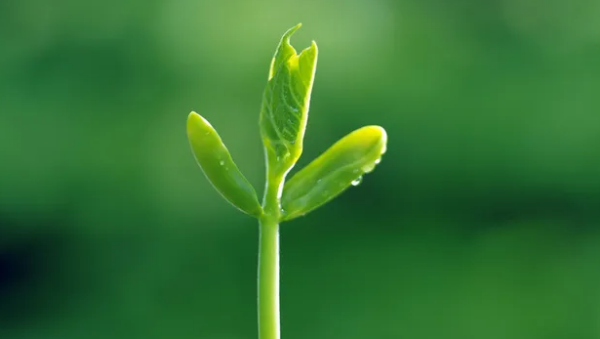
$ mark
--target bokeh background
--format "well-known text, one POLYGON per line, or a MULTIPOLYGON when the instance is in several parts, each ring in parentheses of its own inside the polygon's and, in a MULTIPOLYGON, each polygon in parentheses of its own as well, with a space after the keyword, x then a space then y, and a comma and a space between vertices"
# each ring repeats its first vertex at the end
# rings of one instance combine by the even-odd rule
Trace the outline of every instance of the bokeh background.
POLYGON ((300 50, 316 39, 320 54, 303 157, 297 167, 302 167, 343 135, 366 124, 380 124, 389 132, 389 148, 381 164, 363 183, 317 211, 282 226, 282 329, 284 339, 321 338, 600 339, 600 6, 599 0, 507 0, 485 1, 398 0, 210 1, 174 0, 84 1, 0 0, 0 337, 10 339, 182 338, 233 339, 256 338, 256 286, 257 224, 220 199, 194 162, 185 135, 185 120, 191 109, 202 113, 217 128, 243 172, 261 193, 264 176, 263 154, 257 124, 261 97, 273 52, 283 32, 301 21, 304 25, 291 42, 300 50))

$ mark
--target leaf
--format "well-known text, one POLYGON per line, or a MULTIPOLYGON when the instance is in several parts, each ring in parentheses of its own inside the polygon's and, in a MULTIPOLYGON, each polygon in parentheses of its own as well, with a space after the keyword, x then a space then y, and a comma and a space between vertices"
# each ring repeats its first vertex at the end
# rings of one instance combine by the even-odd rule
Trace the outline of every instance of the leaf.
POLYGON ((241 211, 256 217, 260 217, 262 213, 262 209, 258 201, 257 195, 253 187, 243 175, 234 162, 229 152, 216 131, 208 121, 195 112, 191 112, 188 118, 187 125, 187 132, 189 141, 196 160, 207 178, 215 188, 224 198, 241 211))
POLYGON ((269 73, 268 83, 264 92, 260 116, 260 125, 262 138, 266 149, 267 161, 270 172, 282 175, 291 169, 301 155, 304 135, 308 116, 310 98, 316 69, 317 57, 317 47, 315 41, 298 55, 295 50, 290 44, 290 36, 302 26, 299 24, 289 30, 283 35, 272 61, 269 73))
POLYGON ((282 196, 283 220, 289 220, 305 214, 328 202, 349 187, 359 183, 365 173, 370 173, 380 161, 382 154, 386 152, 387 135, 384 129, 378 126, 366 126, 355 131, 342 138, 316 159, 293 176, 284 186, 282 196))

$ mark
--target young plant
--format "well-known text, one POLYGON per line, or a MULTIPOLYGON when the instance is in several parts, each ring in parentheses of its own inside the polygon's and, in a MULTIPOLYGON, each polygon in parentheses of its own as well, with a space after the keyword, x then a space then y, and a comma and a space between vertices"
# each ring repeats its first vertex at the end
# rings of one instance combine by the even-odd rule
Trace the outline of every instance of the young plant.
POLYGON ((238 168, 218 134, 208 121, 193 111, 189 114, 187 125, 187 133, 194 156, 207 178, 224 198, 241 211, 258 219, 260 232, 259 243, 258 282, 258 323, 260 339, 280 339, 279 306, 279 223, 304 215, 331 200, 349 187, 360 183, 364 174, 371 172, 378 163, 386 149, 387 137, 385 130, 378 126, 368 126, 360 128, 344 137, 286 182, 286 176, 298 160, 302 152, 304 132, 306 127, 311 93, 317 64, 317 47, 315 42, 298 54, 290 44, 290 37, 302 24, 298 24, 283 35, 271 63, 267 85, 263 95, 259 124, 266 157, 266 182, 263 200, 260 204, 255 190, 238 168))

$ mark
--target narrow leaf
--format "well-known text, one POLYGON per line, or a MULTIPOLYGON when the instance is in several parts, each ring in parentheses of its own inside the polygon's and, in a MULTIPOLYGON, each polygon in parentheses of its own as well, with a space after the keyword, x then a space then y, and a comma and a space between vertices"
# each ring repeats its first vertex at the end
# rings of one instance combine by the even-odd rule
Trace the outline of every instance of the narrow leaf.
POLYGON ((351 133, 341 139, 316 159, 293 176, 284 186, 282 197, 282 207, 284 211, 283 220, 289 220, 305 214, 326 203, 341 193, 350 186, 359 184, 364 174, 371 172, 378 163, 386 149, 387 135, 384 129, 378 126, 366 126, 351 133))
POLYGON ((187 126, 187 132, 189 141, 195 158, 205 175, 218 192, 228 201, 241 211, 253 216, 258 217, 262 214, 262 209, 258 201, 257 194, 252 186, 239 170, 215 129, 211 125, 208 121, 193 111, 188 117, 187 126))
POLYGON ((308 115, 310 99, 316 69, 317 57, 317 47, 315 41, 298 55, 296 51, 290 44, 290 37, 301 25, 299 24, 286 32, 283 36, 273 58, 269 72, 268 82, 263 97, 260 118, 261 135, 267 152, 267 163, 271 173, 284 174, 292 167, 301 155, 303 141, 308 115))

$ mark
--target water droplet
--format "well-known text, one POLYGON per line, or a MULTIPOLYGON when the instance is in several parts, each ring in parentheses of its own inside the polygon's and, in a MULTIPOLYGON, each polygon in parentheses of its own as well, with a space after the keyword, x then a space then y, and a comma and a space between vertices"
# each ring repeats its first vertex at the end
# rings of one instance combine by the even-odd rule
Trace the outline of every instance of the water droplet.
POLYGON ((351 182, 352 186, 356 186, 360 185, 360 184, 362 181, 362 176, 359 177, 353 181, 351 182))
POLYGON ((381 162, 381 158, 380 158, 376 160, 375 159, 375 164, 379 164, 381 162))
POLYGON ((225 161, 223 160, 222 160, 218 163, 222 166, 226 165, 225 164, 225 161))
POLYGON ((362 167, 362 171, 365 173, 369 173, 369 172, 373 171, 374 167, 375 167, 375 163, 371 163, 373 164, 367 164, 362 167))
POLYGON ((386 153, 387 149, 387 144, 384 144, 382 150, 381 149, 381 154, 382 154, 386 153))
POLYGON ((353 172, 353 173, 357 173, 360 171, 358 169, 354 169, 353 172))

